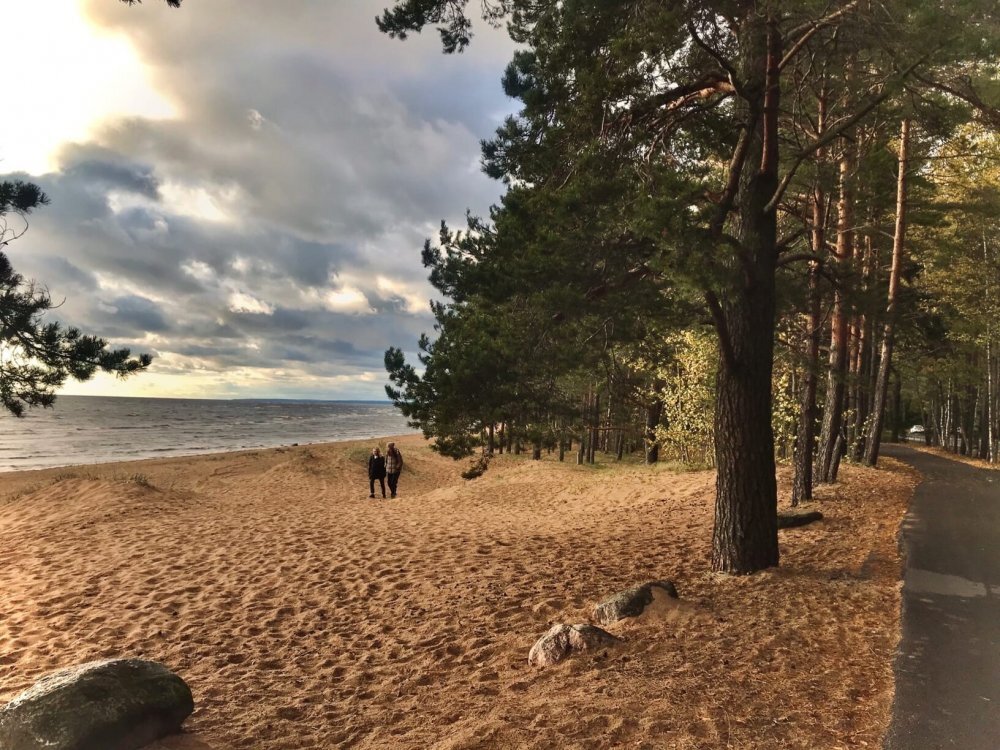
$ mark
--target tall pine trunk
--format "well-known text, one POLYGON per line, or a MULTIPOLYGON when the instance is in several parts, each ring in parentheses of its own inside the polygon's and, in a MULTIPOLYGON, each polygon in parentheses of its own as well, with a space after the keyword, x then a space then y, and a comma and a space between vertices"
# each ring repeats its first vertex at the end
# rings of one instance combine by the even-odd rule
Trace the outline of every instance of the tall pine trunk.
POLYGON ((660 447, 656 435, 656 429, 659 425, 662 417, 663 403, 659 394, 665 384, 662 380, 656 379, 654 383, 654 395, 647 407, 646 413, 645 442, 646 451, 645 458, 647 464, 658 463, 660 447))
MULTIPOLYGON (((813 499, 813 464, 816 442, 815 427, 817 408, 817 397, 821 324, 821 293, 819 281, 819 261, 812 261, 809 266, 808 313, 806 317, 807 340, 804 381, 801 393, 800 412, 794 456, 794 471, 791 504, 796 507, 800 501, 813 499)), ((813 190, 812 203, 812 226, 810 238, 811 249, 817 257, 822 257, 826 247, 827 198, 821 171, 813 190)), ((825 83, 817 99, 817 135, 821 136, 826 130, 827 94, 825 83)), ((827 149, 818 149, 815 159, 822 170, 827 149)))
POLYGON ((898 303, 898 293, 903 254, 905 249, 907 194, 907 177, 910 131, 910 120, 904 119, 901 124, 897 186, 896 217, 893 246, 893 252, 881 354, 877 380, 872 404, 871 427, 866 443, 864 463, 875 467, 878 459, 887 398, 888 384, 894 341, 895 322, 898 303))
POLYGON ((764 20, 749 12, 740 33, 740 71, 747 96, 737 100, 741 116, 747 124, 747 149, 739 179, 735 233, 739 246, 732 260, 732 279, 722 300, 710 300, 720 338, 715 422, 717 479, 712 557, 712 570, 743 575, 779 564, 774 444, 771 422, 771 393, 775 319, 776 211, 767 205, 778 186, 778 128, 780 37, 775 19, 764 20))
MULTIPOLYGON (((877 353, 874 340, 875 322, 870 310, 863 310, 859 316, 858 328, 859 332, 857 374, 855 385, 857 396, 855 400, 854 430, 856 438, 852 448, 852 458, 856 461, 861 461, 864 455, 867 424, 871 407, 871 400, 876 374, 875 357, 877 353)), ((864 237, 864 248, 861 269, 861 291, 866 297, 874 283, 878 253, 869 234, 864 237)), ((868 224, 873 225, 875 221, 874 214, 870 211, 868 217, 868 224)))
MULTIPOLYGON (((801 408, 797 431, 794 458, 794 471, 791 504, 796 507, 801 501, 813 499, 813 457, 815 446, 816 400, 818 380, 821 316, 820 304, 819 267, 817 262, 811 262, 809 272, 809 309, 806 321, 807 331, 807 346, 803 387, 801 391, 801 408)), ((825 250, 826 196, 821 184, 817 182, 813 196, 813 224, 811 245, 817 256, 825 250)), ((825 108, 821 98, 820 123, 825 108)))
MULTIPOLYGON (((814 477, 817 482, 835 483, 839 464, 838 446, 844 445, 842 439, 844 400, 848 350, 848 306, 844 290, 838 286, 835 292, 831 323, 830 367, 828 375, 821 430, 816 459, 814 477)), ((852 175, 854 168, 853 155, 849 145, 840 161, 840 192, 838 206, 837 242, 835 254, 835 267, 841 272, 849 266, 853 253, 853 195, 852 175)))

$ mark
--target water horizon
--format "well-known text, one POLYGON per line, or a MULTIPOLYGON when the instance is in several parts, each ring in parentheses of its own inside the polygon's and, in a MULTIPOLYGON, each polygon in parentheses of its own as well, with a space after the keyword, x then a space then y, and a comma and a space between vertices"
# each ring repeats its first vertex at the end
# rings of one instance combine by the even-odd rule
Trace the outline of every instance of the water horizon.
POLYGON ((161 397, 60 395, 52 408, 28 409, 20 419, 8 413, 0 414, 0 472, 39 469, 266 448, 353 440, 416 433, 390 402, 373 400, 272 398, 210 399, 161 397))

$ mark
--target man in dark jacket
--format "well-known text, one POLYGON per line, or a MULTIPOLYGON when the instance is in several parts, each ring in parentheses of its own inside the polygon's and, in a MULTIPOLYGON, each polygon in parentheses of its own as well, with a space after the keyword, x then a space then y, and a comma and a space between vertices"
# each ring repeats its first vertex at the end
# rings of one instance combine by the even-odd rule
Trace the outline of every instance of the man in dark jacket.
POLYGON ((396 497, 399 476, 403 465, 403 459, 399 450, 395 448, 395 444, 391 441, 387 446, 387 452, 385 460, 385 464, 390 492, 392 499, 396 497))
POLYGON ((385 459, 380 453, 380 449, 375 446, 368 461, 368 472, 370 483, 370 498, 375 498, 375 481, 378 480, 381 487, 382 498, 386 498, 385 476, 386 478, 386 463, 385 459))

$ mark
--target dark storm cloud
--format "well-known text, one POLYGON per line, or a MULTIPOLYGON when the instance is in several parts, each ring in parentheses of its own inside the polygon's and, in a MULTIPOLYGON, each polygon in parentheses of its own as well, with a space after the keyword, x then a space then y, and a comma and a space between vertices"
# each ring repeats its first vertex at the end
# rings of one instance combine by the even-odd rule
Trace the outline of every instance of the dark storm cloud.
POLYGON ((304 336, 294 336, 275 341, 270 341, 262 354, 280 361, 287 361, 305 363, 320 363, 334 361, 364 365, 374 352, 360 351, 351 342, 304 336))
POLYGON ((287 237, 280 237, 269 255, 269 267, 280 268, 294 280, 309 287, 318 287, 327 285, 331 275, 364 262, 350 246, 334 243, 325 243, 313 242, 287 237))
MULTIPOLYGON (((316 3, 305 0, 216 0, 170 11, 162 2, 134 8, 104 0, 87 0, 88 16, 107 31, 126 34, 153 75, 158 89, 175 105, 176 117, 162 120, 135 118, 106 123, 92 142, 65 146, 57 173, 32 177, 52 197, 53 204, 32 217, 31 230, 10 254, 18 270, 49 283, 54 296, 66 296, 57 317, 127 345, 159 354, 174 369, 179 356, 220 371, 238 367, 294 368, 316 378, 381 372, 384 348, 393 345, 409 350, 432 323, 423 300, 431 295, 419 249, 442 218, 461 226, 466 208, 483 214, 501 189, 478 172, 479 140, 490 135, 510 103, 502 96, 498 80, 511 51, 502 34, 481 33, 469 55, 445 57, 432 35, 402 43, 379 35, 372 20, 385 2, 316 3)), ((309 386, 283 382, 274 391, 302 394, 309 386)), ((380 382, 363 386, 381 398, 380 382)))
POLYGON ((97 289, 97 280, 91 272, 78 267, 62 256, 52 255, 44 255, 39 260, 41 265, 45 270, 45 280, 47 284, 56 286, 63 290, 68 291, 90 293, 97 289))
POLYGON ((169 330, 170 326, 160 306, 151 300, 137 295, 126 295, 114 299, 109 303, 104 303, 103 307, 110 325, 120 330, 130 331, 127 335, 131 338, 146 332, 161 333, 169 330))
POLYGON ((387 295, 374 291, 366 291, 366 299, 370 307, 378 314, 399 315, 405 314, 408 309, 408 303, 406 299, 398 295, 387 295))
POLYGON ((229 313, 229 320, 233 325, 246 333, 257 334, 281 334, 293 331, 300 331, 308 329, 312 323, 314 318, 308 311, 283 308, 278 308, 272 313, 249 313, 233 312, 229 313))
POLYGON ((62 152, 61 159, 64 175, 78 179, 82 183, 100 191, 121 190, 154 199, 158 198, 158 184, 149 165, 136 164, 109 150, 91 145, 72 144, 62 152))

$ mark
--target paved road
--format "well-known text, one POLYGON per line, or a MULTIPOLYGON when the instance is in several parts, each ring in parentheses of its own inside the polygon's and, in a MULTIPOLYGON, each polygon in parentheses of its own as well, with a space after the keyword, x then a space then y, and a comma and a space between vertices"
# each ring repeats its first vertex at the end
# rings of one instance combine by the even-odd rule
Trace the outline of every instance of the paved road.
POLYGON ((889 750, 937 750, 948 748, 995 750, 1000 747, 1000 472, 984 470, 899 446, 886 446, 883 452, 912 464, 924 475, 903 524, 902 538, 907 559, 902 600, 902 638, 895 665, 896 694, 885 747, 889 750))

